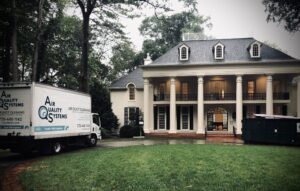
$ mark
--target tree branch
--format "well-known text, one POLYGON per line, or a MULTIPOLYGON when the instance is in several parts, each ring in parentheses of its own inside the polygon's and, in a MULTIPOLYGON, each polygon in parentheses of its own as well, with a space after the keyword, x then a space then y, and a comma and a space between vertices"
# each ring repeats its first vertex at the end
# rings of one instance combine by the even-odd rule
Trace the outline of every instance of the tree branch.
POLYGON ((85 14, 85 7, 82 1, 81 0, 77 0, 77 2, 80 7, 83 14, 85 14))

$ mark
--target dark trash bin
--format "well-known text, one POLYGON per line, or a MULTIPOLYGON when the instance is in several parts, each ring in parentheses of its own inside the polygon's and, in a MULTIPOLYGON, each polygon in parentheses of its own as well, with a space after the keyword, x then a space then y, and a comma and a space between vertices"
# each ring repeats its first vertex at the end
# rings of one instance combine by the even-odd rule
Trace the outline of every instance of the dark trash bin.
POLYGON ((242 135, 242 139, 247 143, 264 143, 268 144, 291 145, 300 145, 300 119, 278 119, 258 118, 252 119, 244 119, 243 122, 242 135))

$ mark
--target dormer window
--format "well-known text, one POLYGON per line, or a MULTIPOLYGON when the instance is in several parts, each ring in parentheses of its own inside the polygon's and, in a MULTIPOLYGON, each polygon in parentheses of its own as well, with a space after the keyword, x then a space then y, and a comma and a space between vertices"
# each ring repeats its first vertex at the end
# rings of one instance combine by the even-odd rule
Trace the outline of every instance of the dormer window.
POLYGON ((251 58, 260 58, 260 50, 261 52, 260 48, 261 44, 260 43, 256 41, 257 42, 252 43, 250 46, 250 54, 251 58))
POLYGON ((129 95, 129 100, 135 100, 135 88, 134 84, 130 84, 128 85, 129 95))
POLYGON ((214 48, 214 58, 218 60, 219 59, 224 59, 224 45, 221 43, 219 43, 215 45, 214 48))
POLYGON ((253 56, 254 57, 258 57, 259 55, 259 48, 257 44, 254 44, 253 47, 253 51, 252 49, 253 53, 252 52, 253 56))
POLYGON ((179 55, 180 61, 187 61, 189 58, 189 47, 183 44, 184 45, 180 46, 179 51, 179 55))

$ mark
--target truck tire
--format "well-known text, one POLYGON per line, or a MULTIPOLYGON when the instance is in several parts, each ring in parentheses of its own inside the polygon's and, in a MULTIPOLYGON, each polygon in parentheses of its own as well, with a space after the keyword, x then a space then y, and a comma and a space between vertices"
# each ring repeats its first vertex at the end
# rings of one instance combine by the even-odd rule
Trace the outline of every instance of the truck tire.
POLYGON ((53 154, 57 154, 61 152, 62 150, 62 146, 60 142, 58 141, 54 141, 52 144, 52 152, 53 154))
POLYGON ((49 141, 42 141, 41 140, 40 145, 39 151, 41 155, 50 155, 52 150, 51 142, 49 141))
POLYGON ((97 137, 95 135, 91 135, 90 138, 88 138, 87 144, 88 146, 93 147, 97 145, 97 137))

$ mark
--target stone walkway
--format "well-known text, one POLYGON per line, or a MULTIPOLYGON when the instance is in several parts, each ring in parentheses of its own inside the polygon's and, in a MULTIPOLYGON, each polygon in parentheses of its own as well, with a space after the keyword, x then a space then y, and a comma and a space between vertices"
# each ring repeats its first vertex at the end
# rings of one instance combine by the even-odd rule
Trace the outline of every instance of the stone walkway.
POLYGON ((177 144, 234 144, 243 145, 243 141, 240 139, 228 137, 211 137, 205 140, 203 139, 170 139, 156 138, 158 139, 152 138, 150 139, 146 138, 126 139, 105 139, 98 142, 98 146, 101 147, 111 147, 109 148, 116 147, 125 147, 129 146, 146 145, 168 144, 170 145, 177 144))

